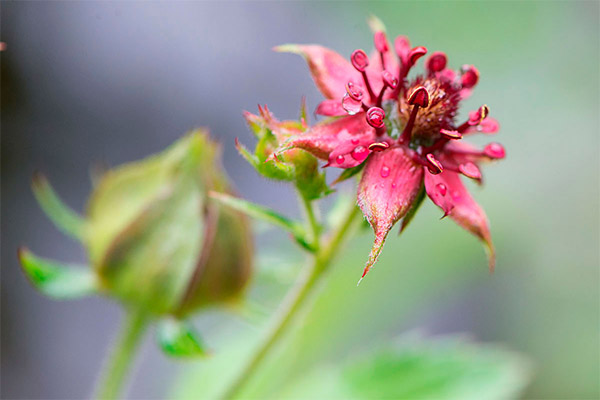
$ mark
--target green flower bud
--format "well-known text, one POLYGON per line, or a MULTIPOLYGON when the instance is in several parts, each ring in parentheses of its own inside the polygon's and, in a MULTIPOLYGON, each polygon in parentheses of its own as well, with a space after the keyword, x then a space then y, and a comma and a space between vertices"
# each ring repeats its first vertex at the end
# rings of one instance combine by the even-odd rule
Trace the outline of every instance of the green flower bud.
MULTIPOLYGON (((231 189, 220 164, 218 147, 205 132, 198 130, 187 135, 160 154, 108 171, 102 178, 91 195, 83 228, 63 227, 65 231, 80 232, 80 238, 88 250, 96 281, 96 290, 118 299, 122 302, 158 315, 171 314, 179 317, 199 307, 234 300, 240 296, 250 277, 252 256, 251 235, 247 218, 243 214, 221 206, 208 198, 208 191, 230 193, 231 189)), ((38 181, 36 192, 43 207, 55 221, 61 224, 56 212, 52 214, 52 201, 46 201, 38 181)))

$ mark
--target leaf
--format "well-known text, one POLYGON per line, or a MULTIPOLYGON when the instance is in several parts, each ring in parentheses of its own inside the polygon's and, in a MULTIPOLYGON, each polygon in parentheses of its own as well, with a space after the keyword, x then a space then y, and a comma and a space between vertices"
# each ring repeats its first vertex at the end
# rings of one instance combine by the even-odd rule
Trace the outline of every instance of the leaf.
POLYGON ((371 354, 349 361, 342 368, 330 366, 321 368, 303 377, 281 394, 280 398, 340 398, 363 399, 388 398, 399 399, 503 399, 516 398, 525 385, 530 376, 528 363, 521 356, 501 348, 485 345, 477 345, 453 338, 433 341, 419 340, 405 341, 402 345, 383 348, 371 354))
POLYGON ((184 357, 188 358, 195 357, 203 357, 208 355, 204 344, 191 325, 187 322, 170 318, 162 321, 158 324, 157 335, 158 344, 161 348, 168 356, 177 357, 184 357))
POLYGON ((62 232, 82 242, 85 232, 86 223, 85 219, 65 205, 55 192, 46 177, 40 173, 36 173, 32 180, 32 190, 41 208, 57 227, 62 232))
POLYGON ((96 293, 97 289, 96 275, 88 268, 83 266, 75 268, 71 266, 64 265, 50 260, 39 258, 32 254, 28 249, 19 248, 18 255, 23 271, 34 287, 47 296, 57 299, 70 299, 77 298, 96 293))
POLYGON ((306 234, 304 228, 300 223, 279 214, 273 210, 241 199, 230 195, 211 191, 209 197, 223 205, 244 213, 251 217, 268 222, 285 230, 292 234, 298 243, 305 248, 312 251, 314 250, 306 238, 306 234))

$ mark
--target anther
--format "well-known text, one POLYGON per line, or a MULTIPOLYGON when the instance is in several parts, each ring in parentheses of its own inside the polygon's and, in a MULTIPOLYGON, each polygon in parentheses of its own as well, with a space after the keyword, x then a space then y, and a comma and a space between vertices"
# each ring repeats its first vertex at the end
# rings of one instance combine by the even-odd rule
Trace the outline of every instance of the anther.
POLYGON ((427 90, 423 86, 419 86, 411 93, 407 101, 407 103, 411 105, 416 105, 425 108, 429 106, 429 94, 427 90))
POLYGON ((468 163, 460 164, 458 168, 460 172, 461 173, 467 177, 478 180, 481 179, 481 172, 479 168, 473 163, 471 162, 466 162, 468 163))
POLYGON ((361 72, 364 72, 366 68, 369 64, 369 60, 367 55, 363 50, 359 49, 356 49, 352 54, 350 58, 352 64, 355 69, 361 72))
POLYGON ((489 114, 489 107, 486 105, 482 105, 478 110, 469 112, 469 119, 458 127, 456 130, 462 133, 466 131, 470 127, 479 125, 489 114))
POLYGON ((435 52, 426 60, 426 68, 430 74, 436 73, 441 71, 445 69, 447 64, 447 57, 445 53, 441 52, 435 52))
POLYGON ((492 142, 485 146, 483 153, 488 157, 494 159, 503 159, 506 155, 504 147, 500 144, 495 142, 492 142))
POLYGON ((464 65, 461 69, 462 74, 461 77, 461 83, 463 88, 470 88, 476 85, 479 79, 479 73, 477 69, 472 65, 464 65))
POLYGON ((448 139, 457 140, 462 138, 462 134, 459 132, 455 130, 451 130, 441 129, 440 132, 444 138, 448 139))
POLYGON ((379 152, 384 150, 390 147, 389 143, 385 142, 376 142, 378 143, 373 143, 368 146, 368 149, 371 151, 375 152, 379 152))
POLYGON ((385 113, 383 109, 379 107, 370 107, 366 113, 366 119, 370 126, 377 128, 383 128, 384 124, 385 113))
POLYGON ((427 49, 423 46, 418 46, 414 48, 413 48, 408 55, 409 65, 411 67, 415 65, 418 59, 425 55, 427 53, 427 49))
POLYGON ((435 175, 439 174, 443 172, 443 166, 440 161, 436 159, 432 153, 428 153, 426 156, 427 163, 427 167, 430 173, 434 175, 435 175))

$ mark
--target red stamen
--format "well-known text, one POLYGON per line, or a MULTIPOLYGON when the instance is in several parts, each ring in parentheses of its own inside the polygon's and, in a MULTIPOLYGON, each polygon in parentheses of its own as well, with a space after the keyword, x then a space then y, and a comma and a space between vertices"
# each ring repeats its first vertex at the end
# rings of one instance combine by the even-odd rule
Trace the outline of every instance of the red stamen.
POLYGON ((355 85, 353 82, 349 81, 346 85, 346 90, 349 96, 353 98, 354 100, 361 101, 363 97, 364 93, 362 89, 359 85, 355 85))
POLYGON ((398 82, 397 78, 392 75, 389 71, 383 69, 382 74, 382 80, 384 84, 381 90, 377 99, 376 106, 381 107, 383 99, 383 96, 385 91, 388 87, 394 89, 398 86, 398 82))
POLYGON ((360 49, 356 49, 351 55, 350 59, 352 64, 354 68, 360 72, 364 72, 366 68, 369 64, 369 60, 368 57, 364 51, 360 49))
POLYGON ((379 152, 384 150, 390 147, 389 143, 385 142, 379 142, 377 143, 372 143, 372 144, 368 146, 368 149, 374 152, 379 152))
POLYGON ((463 174, 465 176, 474 179, 478 180, 481 179, 481 172, 479 168, 475 164, 471 162, 466 162, 468 163, 460 164, 458 167, 459 172, 463 174))
POLYGON ((430 98, 429 93, 425 87, 419 86, 412 92, 408 98, 407 103, 411 105, 416 105, 425 108, 429 106, 429 102, 430 98))
POLYGON ((385 69, 385 59, 384 54, 389 50, 388 45, 387 38, 385 32, 381 31, 379 31, 375 33, 374 38, 374 43, 376 50, 380 53, 381 63, 382 69, 385 69))
POLYGON ((485 146, 483 153, 484 154, 488 157, 494 159, 503 159, 506 155, 504 147, 500 144, 495 142, 492 142, 485 146))
POLYGON ((447 64, 447 57, 445 53, 441 52, 434 52, 428 59, 426 62, 426 68, 431 76, 434 73, 439 72, 445 69, 447 64))
POLYGON ((461 83, 463 88, 470 88, 476 85, 479 79, 479 73, 477 69, 472 65, 464 65, 461 70, 462 72, 461 79, 461 83))
POLYGON ((427 166, 430 173, 434 175, 436 175, 442 173, 444 169, 443 166, 440 161, 436 159, 432 153, 428 153, 426 156, 426 159, 428 162, 427 166))
POLYGON ((440 132, 445 138, 453 140, 457 140, 462 138, 462 134, 459 132, 455 130, 451 130, 441 129, 440 132))
POLYGON ((423 46, 416 46, 418 47, 413 48, 408 55, 409 64, 409 68, 415 65, 418 59, 425 55, 427 53, 427 49, 423 46))

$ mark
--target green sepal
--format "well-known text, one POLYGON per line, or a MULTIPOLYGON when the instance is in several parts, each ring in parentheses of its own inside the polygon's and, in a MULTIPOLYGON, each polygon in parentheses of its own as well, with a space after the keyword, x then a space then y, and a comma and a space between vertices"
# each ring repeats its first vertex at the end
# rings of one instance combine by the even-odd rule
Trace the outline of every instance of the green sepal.
POLYGON ((91 269, 84 266, 65 265, 57 262, 37 257, 25 248, 18 249, 18 256, 23 271, 33 286, 43 294, 55 299, 71 299, 78 298, 97 293, 97 281, 96 276, 91 269))
POLYGON ((399 235, 405 230, 412 220, 416 214, 422 203, 425 197, 425 188, 423 184, 422 184, 418 193, 411 207, 407 213, 404 217, 401 222, 401 226, 398 235, 399 235))
POLYGON ((85 219, 65 205, 55 192, 46 177, 39 173, 33 175, 32 184, 32 190, 40 206, 45 213, 60 231, 80 241, 84 239, 86 224, 85 219))
POLYGON ((301 223, 290 219, 280 214, 269 208, 252 203, 230 195, 211 191, 208 196, 213 200, 221 204, 243 213, 253 218, 267 222, 279 227, 289 232, 301 246, 311 251, 315 251, 313 247, 306 238, 306 233, 304 228, 301 223))
POLYGON ((157 332, 157 340, 160 347, 165 354, 172 357, 182 358, 203 357, 210 355, 200 337, 188 322, 179 320, 172 318, 162 320, 158 323, 157 332))
POLYGON ((350 168, 344 169, 340 175, 339 174, 338 178, 333 181, 332 184, 333 185, 340 183, 352 177, 361 172, 366 164, 366 162, 364 162, 352 168, 350 168))

